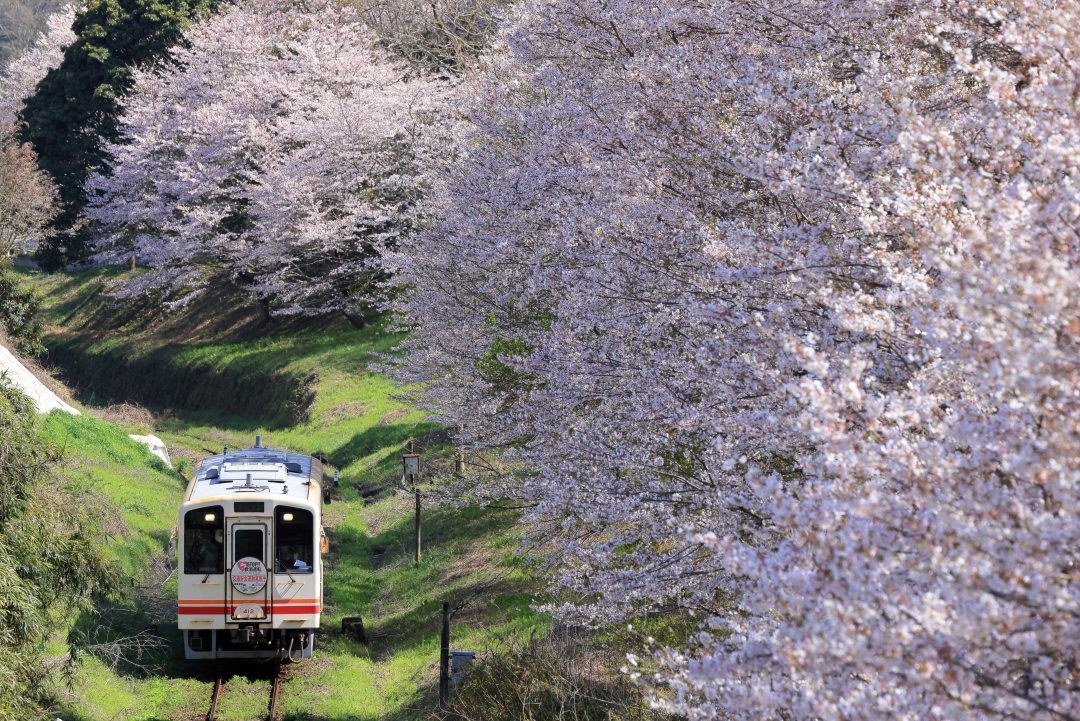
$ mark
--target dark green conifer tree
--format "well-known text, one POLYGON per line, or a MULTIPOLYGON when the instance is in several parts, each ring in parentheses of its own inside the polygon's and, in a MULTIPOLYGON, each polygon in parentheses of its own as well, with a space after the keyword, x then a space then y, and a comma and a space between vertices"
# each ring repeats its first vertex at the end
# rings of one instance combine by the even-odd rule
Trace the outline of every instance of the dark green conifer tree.
POLYGON ((40 166, 51 174, 59 189, 61 211, 53 222, 54 235, 42 243, 36 256, 46 270, 55 270, 67 264, 83 260, 89 253, 87 229, 78 227, 79 214, 87 201, 84 184, 89 175, 106 167, 105 143, 120 141, 120 100, 133 85, 131 67, 157 63, 172 45, 181 41, 184 28, 195 14, 210 10, 216 0, 88 0, 83 10, 77 14, 73 27, 78 39, 66 49, 63 62, 38 84, 36 93, 26 101, 21 117, 25 124, 20 132, 23 141, 31 143, 38 155, 40 166))

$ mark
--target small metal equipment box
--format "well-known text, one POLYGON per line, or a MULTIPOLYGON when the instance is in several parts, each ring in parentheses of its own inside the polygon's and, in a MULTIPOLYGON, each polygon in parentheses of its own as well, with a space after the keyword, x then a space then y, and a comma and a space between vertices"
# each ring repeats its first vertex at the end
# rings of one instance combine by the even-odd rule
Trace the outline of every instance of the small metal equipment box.
POLYGON ((450 650, 450 660, 451 664, 450 671, 450 680, 454 682, 460 682, 464 680, 465 673, 475 658, 476 652, 472 651, 450 650))

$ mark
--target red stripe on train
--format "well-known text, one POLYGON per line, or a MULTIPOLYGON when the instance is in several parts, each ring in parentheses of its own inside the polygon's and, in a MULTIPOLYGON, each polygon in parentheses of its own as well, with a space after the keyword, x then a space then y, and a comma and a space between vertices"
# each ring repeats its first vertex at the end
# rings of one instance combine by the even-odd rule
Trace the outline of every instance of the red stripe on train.
MULTIPOLYGON (((321 607, 317 605, 304 606, 302 605, 273 606, 271 612, 278 615, 295 615, 321 613, 321 607)), ((177 610, 180 615, 202 615, 225 614, 227 609, 223 606, 191 606, 187 607, 181 607, 177 610)), ((229 613, 235 612, 236 606, 228 608, 229 613)))
MULTIPOLYGON (((274 605, 301 604, 308 605, 318 603, 320 599, 276 599, 271 601, 274 605)), ((219 599, 199 600, 186 600, 182 599, 177 601, 179 605, 212 605, 225 603, 219 599)), ((254 600, 249 603, 263 603, 263 601, 254 600)), ((232 605, 238 605, 235 600, 232 605)))

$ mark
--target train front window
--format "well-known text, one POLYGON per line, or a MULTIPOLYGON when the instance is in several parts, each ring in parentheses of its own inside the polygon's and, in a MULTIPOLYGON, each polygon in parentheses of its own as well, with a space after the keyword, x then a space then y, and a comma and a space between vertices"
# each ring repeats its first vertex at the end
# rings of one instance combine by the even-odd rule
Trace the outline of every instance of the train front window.
POLYGON ((264 561, 263 545, 263 531, 252 529, 234 529, 234 559, 238 560, 249 557, 264 561))
POLYGON ((211 506, 189 511, 184 518, 184 574, 224 574, 224 514, 222 506, 211 506))
POLYGON ((312 573, 314 569, 314 528, 313 513, 302 509, 284 506, 278 506, 275 510, 275 573, 312 573))

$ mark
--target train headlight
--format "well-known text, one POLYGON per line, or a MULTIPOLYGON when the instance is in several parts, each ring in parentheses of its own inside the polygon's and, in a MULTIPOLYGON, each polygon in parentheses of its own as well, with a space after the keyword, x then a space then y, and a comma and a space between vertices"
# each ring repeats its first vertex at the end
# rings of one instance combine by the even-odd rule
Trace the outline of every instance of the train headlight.
POLYGON ((215 514, 211 513, 206 513, 208 514, 205 514, 204 518, 206 522, 212 522, 216 520, 216 518, 215 514))
POLYGON ((292 521, 293 519, 293 514, 291 513, 284 513, 282 517, 284 521, 292 521))

